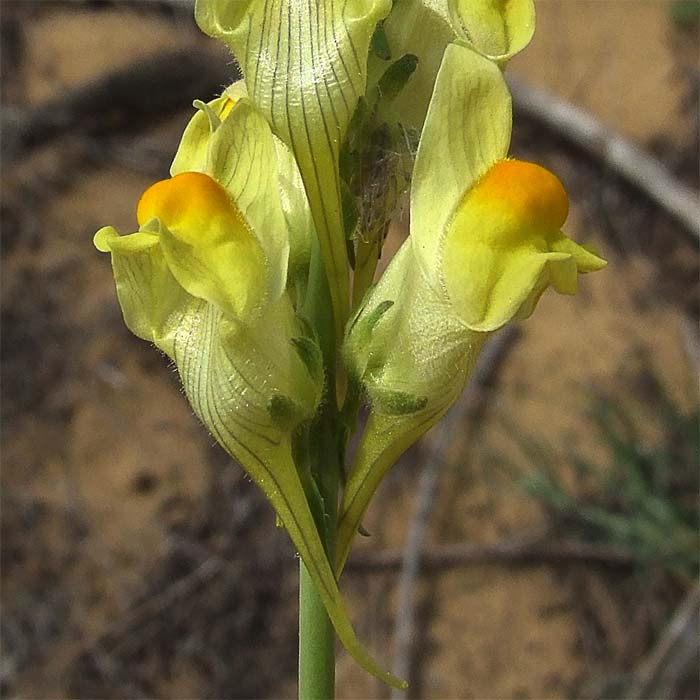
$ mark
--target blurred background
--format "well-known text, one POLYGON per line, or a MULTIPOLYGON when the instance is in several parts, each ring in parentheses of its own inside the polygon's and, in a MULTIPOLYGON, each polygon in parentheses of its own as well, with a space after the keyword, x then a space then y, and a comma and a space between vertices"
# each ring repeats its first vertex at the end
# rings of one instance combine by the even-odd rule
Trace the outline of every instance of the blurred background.
MULTIPOLYGON (((698 220, 698 101, 699 3, 694 0, 542 0, 536 40, 510 66, 516 98, 513 155, 545 164, 561 177, 572 197, 568 234, 597 246, 610 263, 606 270, 581 281, 581 293, 573 298, 548 293, 529 322, 494 337, 466 394, 447 419, 404 457, 385 481, 364 522, 372 537, 361 538, 342 581, 358 634, 383 661, 411 677, 410 698, 698 698, 698 220), (558 113, 551 98, 574 107, 558 113)), ((167 360, 128 332, 121 319, 108 258, 92 248, 93 232, 108 223, 124 233, 135 230, 135 205, 145 187, 166 175, 194 98, 210 99, 236 74, 229 54, 197 30, 188 1, 2 0, 2 656, 0 674, 3 698, 290 698, 295 696, 297 561, 265 500, 193 417, 167 360)), ((339 652, 339 698, 388 698, 390 693, 339 652)), ((406 234, 405 216, 390 233, 389 250, 406 234)))

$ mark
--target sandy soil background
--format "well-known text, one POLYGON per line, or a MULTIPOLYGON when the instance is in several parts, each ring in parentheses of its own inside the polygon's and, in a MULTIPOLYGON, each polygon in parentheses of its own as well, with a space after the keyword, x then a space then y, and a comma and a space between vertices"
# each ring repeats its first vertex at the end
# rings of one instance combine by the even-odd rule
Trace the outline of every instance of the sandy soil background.
MULTIPOLYGON (((193 417, 167 361, 125 330, 115 296, 109 261, 91 247, 94 230, 109 223, 124 233, 134 229, 137 197, 152 182, 165 176, 194 97, 208 99, 233 71, 228 54, 198 32, 186 11, 158 2, 32 2, 5 0, 2 5, 3 68, 2 279, 2 688, 6 698, 205 698, 294 697, 296 657, 296 561, 267 504, 193 417), (203 91, 154 104, 144 82, 120 87, 91 114, 54 126, 73 90, 127 66, 171 65, 165 73, 175 86, 182 75, 174 49, 205 58, 211 72, 181 79, 203 91), (24 143, 16 134, 50 104, 54 130, 40 143, 24 143)), ((516 114, 514 155, 543 163, 559 174, 572 196, 572 213, 566 228, 575 239, 595 242, 611 265, 585 281, 577 298, 546 295, 534 317, 524 324, 490 386, 485 410, 457 418, 445 442, 439 428, 395 468, 380 491, 364 523, 373 536, 358 543, 358 557, 402 547, 413 517, 420 475, 428 460, 444 460, 431 512, 427 549, 458 542, 486 543, 552 527, 546 509, 523 496, 512 473, 532 469, 520 436, 529 436, 541 446, 542 457, 567 476, 574 451, 604 464, 608 453, 587 410, 591 394, 603 394, 637 412, 640 442, 659 441, 652 399, 645 398, 643 376, 654 375, 685 413, 697 410, 698 241, 664 213, 588 157, 516 114)), ((583 561, 563 563, 479 563, 425 571, 419 580, 409 698, 516 698, 615 696, 617 680, 639 668, 688 586, 655 566, 612 568, 583 561)), ((539 25, 534 44, 511 64, 514 74, 571 101, 658 157, 685 184, 698 188, 698 29, 673 20, 674 2, 635 0, 549 0, 538 3, 539 25)), ((387 664, 392 662, 397 570, 357 567, 343 581, 358 633, 387 664)), ((340 652, 338 691, 341 698, 385 697, 389 694, 340 652)), ((698 698, 697 678, 691 676, 674 688, 679 697, 698 698)))

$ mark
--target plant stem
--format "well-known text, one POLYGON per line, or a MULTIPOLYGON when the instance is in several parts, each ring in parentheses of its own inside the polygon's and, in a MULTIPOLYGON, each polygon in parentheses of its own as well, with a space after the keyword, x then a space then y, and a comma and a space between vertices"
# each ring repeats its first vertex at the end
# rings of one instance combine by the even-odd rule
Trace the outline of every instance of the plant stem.
MULTIPOLYGON (((334 697, 335 675, 335 633, 322 601, 304 564, 300 560, 299 654, 299 700, 330 700, 334 697)), ((337 441, 337 406, 334 398, 326 401, 312 429, 312 473, 323 502, 323 522, 318 525, 331 563, 334 559, 338 492, 340 468, 337 441)))
POLYGON ((322 601, 317 593, 313 582, 302 560, 300 561, 299 664, 299 700, 330 700, 334 698, 335 682, 335 633, 322 601))
MULTIPOLYGON (((336 392, 336 340, 330 293, 318 245, 312 248, 309 279, 303 312, 316 330, 324 358, 326 385, 323 403, 309 431, 309 452, 312 477, 323 505, 323 511, 317 523, 330 562, 334 562, 335 534, 337 524, 338 492, 341 471, 339 447, 339 419, 336 392)), ((335 633, 322 601, 304 564, 300 560, 299 637, 299 700, 332 700, 335 695, 335 633)))

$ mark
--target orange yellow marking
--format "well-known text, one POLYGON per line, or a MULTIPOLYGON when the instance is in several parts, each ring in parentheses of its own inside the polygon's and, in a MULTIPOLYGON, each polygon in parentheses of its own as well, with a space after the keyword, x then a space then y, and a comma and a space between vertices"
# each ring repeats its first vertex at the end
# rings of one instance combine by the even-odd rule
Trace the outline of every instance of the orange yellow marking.
POLYGON ((196 172, 185 172, 168 179, 157 182, 145 191, 137 206, 137 219, 140 227, 153 218, 157 218, 173 232, 177 231, 181 239, 200 237, 216 238, 225 232, 248 231, 248 228, 238 208, 221 185, 208 175, 196 172))
POLYGON ((468 194, 469 199, 475 204, 482 204, 507 210, 520 224, 540 226, 549 230, 559 230, 568 216, 569 206, 568 196, 560 180, 548 170, 536 164, 517 160, 503 160, 493 166, 468 194))

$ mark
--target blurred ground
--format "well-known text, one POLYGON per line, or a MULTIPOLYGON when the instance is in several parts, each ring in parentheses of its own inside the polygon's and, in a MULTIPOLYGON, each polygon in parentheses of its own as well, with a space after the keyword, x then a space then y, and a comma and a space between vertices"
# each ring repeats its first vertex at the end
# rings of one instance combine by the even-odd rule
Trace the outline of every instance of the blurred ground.
MULTIPOLYGON (((165 177, 193 97, 208 98, 233 70, 225 53, 197 32, 188 14, 169 2, 29 2, 6 0, 2 5, 3 72, 2 277, 2 516, 2 694, 20 698, 117 698, 292 697, 295 692, 296 562, 267 505, 192 416, 167 361, 123 328, 108 260, 92 249, 93 231, 108 222, 124 233, 134 228, 137 197, 152 181, 165 177), (201 76, 201 91, 164 104, 154 103, 146 83, 111 86, 113 97, 83 119, 61 123, 54 106, 51 138, 27 148, 21 127, 42 105, 67 99, 71 90, 124 66, 169 61, 168 80, 188 79, 173 58, 157 59, 177 47, 220 60, 221 74, 201 76)), ((574 238, 593 241, 611 263, 606 271, 582 281, 583 293, 572 299, 549 294, 510 351, 477 429, 463 421, 452 437, 433 508, 429 543, 486 542, 543 527, 544 511, 520 495, 501 464, 525 466, 517 435, 540 435, 563 465, 573 450, 600 457, 604 449, 583 408, 589 392, 598 388, 624 399, 641 388, 622 381, 621 370, 644 357, 678 403, 690 410, 697 405, 697 241, 661 212, 582 154, 516 117, 514 154, 543 163, 561 175, 574 202, 567 229, 574 238)), ((647 653, 683 594, 684 585, 660 572, 612 570, 582 563, 559 566, 470 565, 422 577, 410 698, 502 698, 584 697, 596 683, 633 671, 647 653)), ((605 123, 655 153, 684 183, 698 187, 697 28, 672 23, 672 2, 551 0, 539 3, 539 30, 531 48, 513 62, 513 72, 589 110, 605 123)), ((373 536, 359 544, 360 552, 403 545, 420 471, 433 435, 388 477, 364 524, 373 536)), ((359 635, 388 663, 396 602, 395 571, 348 572, 344 585, 359 635)), ((338 670, 340 698, 387 697, 388 693, 342 654, 338 670)), ((685 698, 699 697, 693 682, 676 690, 685 698)))

